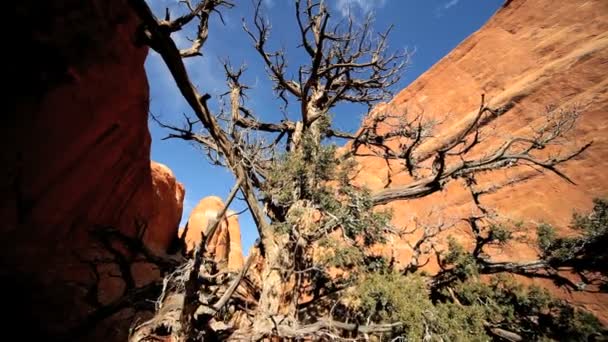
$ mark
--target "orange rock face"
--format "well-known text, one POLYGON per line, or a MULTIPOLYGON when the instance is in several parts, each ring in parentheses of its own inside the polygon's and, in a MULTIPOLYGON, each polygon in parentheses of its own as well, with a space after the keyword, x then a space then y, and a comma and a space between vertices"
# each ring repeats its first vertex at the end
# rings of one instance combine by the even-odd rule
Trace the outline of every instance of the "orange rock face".
POLYGON ((153 161, 151 166, 153 187, 154 191, 152 200, 153 208, 148 220, 148 228, 144 234, 143 239, 144 243, 153 251, 158 254, 165 253, 175 238, 176 230, 182 217, 183 203, 185 192, 183 184, 177 182, 171 170, 167 166, 153 161))
POLYGON ((10 319, 4 323, 29 322, 20 339, 100 341, 124 340, 135 310, 119 300, 122 296, 137 290, 158 279, 159 271, 144 263, 138 254, 110 234, 118 234, 133 238, 142 234, 149 249, 163 251, 176 233, 182 209, 183 189, 166 167, 150 162, 150 138, 147 119, 149 97, 144 65, 147 49, 136 44, 135 37, 138 21, 125 0, 104 1, 25 1, 18 4, 15 19, 30 24, 15 33, 23 63, 10 64, 18 76, 10 88, 17 93, 10 101, 2 126, 0 160, 2 175, 0 182, 0 283, 9 301, 4 304, 10 319))
MULTIPOLYGON (((237 215, 233 212, 229 210, 224 217, 222 217, 218 227, 208 243, 208 252, 219 265, 223 265, 229 270, 237 271, 241 269, 243 265, 243 258, 239 224, 237 215)), ((192 211, 188 221, 184 239, 186 246, 188 252, 193 251, 201 241, 208 226, 210 221, 216 218, 222 210, 224 205, 221 199, 215 196, 210 196, 202 199, 195 207, 192 211)))
MULTIPOLYGON (((525 222, 526 231, 518 233, 534 237, 534 224, 546 222, 561 228, 561 233, 568 233, 567 226, 574 210, 590 210, 592 198, 608 195, 608 93, 608 5, 602 0, 556 2, 548 0, 516 0, 508 2, 480 29, 395 97, 391 102, 380 107, 396 113, 407 111, 411 114, 424 113, 426 118, 441 121, 434 132, 437 138, 422 146, 421 150, 429 151, 456 134, 479 108, 481 93, 485 95, 491 106, 498 107, 512 101, 515 106, 493 122, 490 127, 496 137, 488 140, 489 148, 505 137, 529 134, 528 128, 542 123, 542 115, 545 105, 579 106, 582 115, 573 133, 568 136, 569 142, 579 146, 593 140, 593 145, 579 157, 558 168, 571 177, 576 185, 568 183, 554 174, 540 173, 529 168, 518 168, 489 173, 479 177, 480 186, 487 186, 525 175, 527 180, 482 197, 483 203, 511 220, 525 222)), ((412 219, 425 217, 434 209, 431 219, 458 220, 474 210, 469 192, 459 182, 454 182, 442 191, 418 200, 396 201, 389 205, 394 210, 395 224, 411 228, 412 219)), ((376 190, 408 183, 411 179, 402 165, 393 162, 389 171, 384 161, 377 158, 366 157, 358 159, 362 166, 359 181, 376 190)), ((557 295, 586 305, 603 319, 608 321, 608 294, 570 293, 554 288, 557 295)), ((505 247, 491 252, 496 260, 532 260, 538 257, 537 252, 530 244, 514 242, 505 247)), ((385 248, 403 262, 409 262, 412 248, 397 239, 385 248)), ((471 232, 457 227, 450 233, 466 244, 472 241, 471 232)), ((432 257, 427 267, 432 271, 438 268, 432 257)))

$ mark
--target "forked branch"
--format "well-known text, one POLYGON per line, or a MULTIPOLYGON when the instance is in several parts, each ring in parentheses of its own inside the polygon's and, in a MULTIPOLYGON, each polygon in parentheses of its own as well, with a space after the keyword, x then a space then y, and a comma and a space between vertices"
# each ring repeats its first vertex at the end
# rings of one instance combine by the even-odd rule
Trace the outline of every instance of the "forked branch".
MULTIPOLYGON (((554 156, 547 156, 540 152, 551 146, 559 146, 561 140, 569 133, 580 113, 578 108, 564 109, 552 109, 545 113, 546 122, 534 130, 530 137, 512 137, 480 157, 468 157, 471 151, 479 147, 481 141, 480 136, 481 122, 488 120, 488 116, 501 115, 501 111, 493 110, 489 108, 482 102, 479 112, 461 132, 447 144, 435 151, 435 158, 432 164, 431 173, 425 177, 405 185, 386 189, 378 192, 374 196, 374 201, 377 205, 396 200, 404 200, 416 198, 427 195, 440 190, 452 179, 463 178, 483 172, 508 168, 518 165, 533 165, 552 172, 571 183, 574 182, 556 167, 578 156, 591 146, 592 141, 568 151, 558 151, 554 156)), ((416 148, 408 154, 408 159, 423 160, 423 156, 416 155, 416 148)), ((394 157, 395 153, 389 152, 389 157, 394 157)))

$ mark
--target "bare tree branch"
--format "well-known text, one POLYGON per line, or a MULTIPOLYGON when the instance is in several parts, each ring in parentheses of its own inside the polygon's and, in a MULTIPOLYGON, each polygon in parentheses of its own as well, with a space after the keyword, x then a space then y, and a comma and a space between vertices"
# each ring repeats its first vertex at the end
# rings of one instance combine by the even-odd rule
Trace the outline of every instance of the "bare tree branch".
POLYGON ((241 185, 242 180, 238 180, 232 189, 222 209, 214 219, 210 220, 199 245, 197 245, 194 252, 192 268, 189 270, 189 274, 185 286, 184 304, 180 320, 183 328, 185 336, 192 336, 195 328, 194 323, 194 314, 198 307, 198 293, 199 287, 198 282, 200 270, 204 256, 206 252, 208 242, 214 234, 222 219, 225 215, 229 207, 241 185))
POLYGON ((212 139, 227 159, 230 167, 238 179, 244 179, 241 188, 250 209, 260 236, 264 239, 267 233, 268 229, 264 214, 255 195, 251 179, 248 175, 248 170, 240 163, 240 157, 235 150, 226 133, 220 126, 209 110, 206 103, 210 95, 200 95, 190 80, 182 60, 181 55, 170 36, 164 32, 144 0, 130 0, 131 4, 145 24, 150 33, 154 45, 168 67, 177 84, 180 91, 203 125, 209 132, 212 139))
POLYGON ((225 7, 230 8, 234 6, 232 3, 226 0, 201 0, 196 7, 192 7, 190 0, 180 0, 180 3, 186 4, 190 12, 172 21, 171 22, 169 10, 167 8, 165 20, 159 22, 159 26, 164 30, 171 32, 177 32, 190 22, 196 17, 199 19, 198 22, 197 37, 194 39, 191 47, 180 51, 180 55, 185 58, 197 56, 201 56, 200 50, 206 41, 208 34, 209 17, 212 12, 221 13, 216 9, 219 7, 225 7))
POLYGON ((543 168, 556 174, 569 182, 574 182, 557 169, 557 166, 578 156, 591 146, 591 142, 567 152, 563 152, 556 156, 545 158, 532 154, 554 144, 556 139, 560 138, 570 130, 579 113, 576 109, 568 110, 562 110, 560 114, 556 115, 552 112, 547 113, 548 123, 538 128, 536 135, 532 137, 515 137, 508 140, 494 150, 479 158, 467 160, 466 155, 472 148, 480 143, 478 129, 478 123, 484 120, 483 114, 488 113, 492 116, 496 115, 497 111, 486 108, 482 101, 479 113, 461 133, 448 144, 436 151, 436 155, 433 165, 433 173, 427 177, 403 186, 386 189, 373 194, 375 203, 381 204, 396 200, 401 200, 421 197, 440 190, 452 179, 464 177, 482 172, 507 168, 528 163, 543 168), (455 155, 460 157, 459 161, 446 165, 447 155, 455 155), (455 149, 461 145, 465 147, 457 151, 455 149), (472 139, 466 140, 472 135, 472 139))
POLYGON ((271 78, 278 84, 276 88, 279 92, 288 91, 296 97, 301 97, 301 92, 297 85, 292 81, 285 78, 285 60, 281 51, 272 53, 267 52, 265 46, 269 33, 269 27, 266 20, 262 18, 260 11, 261 7, 262 1, 258 0, 255 6, 254 19, 254 24, 258 33, 255 34, 249 30, 244 20, 243 21, 243 28, 254 42, 256 50, 262 57, 270 73, 271 78))

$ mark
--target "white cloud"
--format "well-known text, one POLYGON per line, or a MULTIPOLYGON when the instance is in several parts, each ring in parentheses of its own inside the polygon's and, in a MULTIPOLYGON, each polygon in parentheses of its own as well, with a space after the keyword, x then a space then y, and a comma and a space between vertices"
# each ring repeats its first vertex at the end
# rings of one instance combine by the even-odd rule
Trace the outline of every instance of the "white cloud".
POLYGON ((273 7, 275 3, 274 4, 274 0, 263 0, 264 5, 268 8, 272 8, 273 7))
POLYGON ((344 17, 350 14, 355 14, 358 12, 363 14, 367 14, 376 8, 380 8, 384 6, 387 0, 337 0, 336 5, 344 17))
POLYGON ((443 9, 447 10, 448 9, 458 4, 459 2, 459 0, 450 0, 450 1, 446 3, 443 5, 443 9))
POLYGON ((438 18, 442 17, 444 13, 445 12, 455 6, 459 4, 460 0, 449 0, 436 8, 435 11, 435 16, 438 18))

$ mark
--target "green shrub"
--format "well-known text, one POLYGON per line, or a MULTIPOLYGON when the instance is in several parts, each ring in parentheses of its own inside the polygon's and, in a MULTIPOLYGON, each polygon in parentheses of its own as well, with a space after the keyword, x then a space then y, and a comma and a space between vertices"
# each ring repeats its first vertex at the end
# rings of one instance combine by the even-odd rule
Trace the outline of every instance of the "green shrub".
POLYGON ((571 228, 579 232, 579 235, 574 237, 557 237, 554 228, 546 224, 542 224, 537 227, 537 237, 538 245, 543 254, 544 258, 554 265, 569 265, 577 268, 598 271, 605 273, 608 269, 608 252, 606 248, 608 245, 608 201, 603 199, 595 199, 593 210, 588 214, 575 213, 572 220, 571 228))

